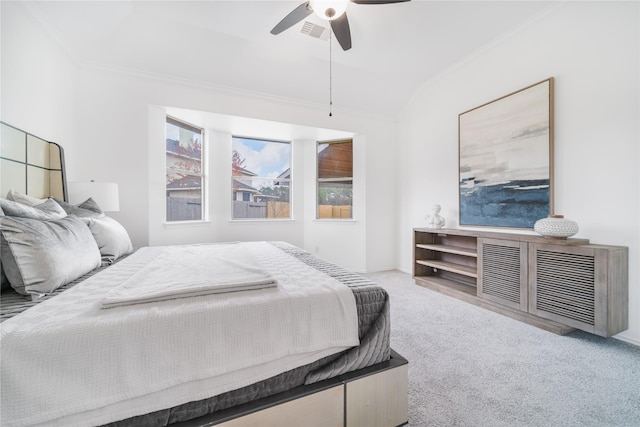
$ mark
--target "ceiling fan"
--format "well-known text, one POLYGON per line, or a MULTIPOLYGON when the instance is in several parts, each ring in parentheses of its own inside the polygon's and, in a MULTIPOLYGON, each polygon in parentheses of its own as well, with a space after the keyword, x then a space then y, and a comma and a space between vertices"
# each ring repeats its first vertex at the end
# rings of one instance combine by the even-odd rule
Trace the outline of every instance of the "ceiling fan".
POLYGON ((297 7, 280 21, 271 31, 272 34, 276 35, 296 24, 311 14, 314 13, 322 19, 330 21, 331 28, 335 36, 343 50, 348 50, 352 47, 350 29, 346 13, 347 5, 351 2, 358 4, 384 4, 405 2, 411 0, 310 0, 303 3, 297 7))

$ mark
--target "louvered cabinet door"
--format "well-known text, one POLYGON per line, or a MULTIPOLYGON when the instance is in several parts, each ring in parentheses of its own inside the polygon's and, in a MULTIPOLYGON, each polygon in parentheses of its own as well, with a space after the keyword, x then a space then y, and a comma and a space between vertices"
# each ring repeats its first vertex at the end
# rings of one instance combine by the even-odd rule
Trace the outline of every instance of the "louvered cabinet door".
POLYGON ((588 332, 607 337, 627 329, 628 325, 628 249, 623 247, 595 245, 561 246, 532 243, 529 248, 529 312, 534 315, 556 321, 588 332))
POLYGON ((527 260, 528 246, 527 242, 482 238, 478 240, 478 296, 482 298, 496 302, 526 312, 528 308, 527 269, 527 260))

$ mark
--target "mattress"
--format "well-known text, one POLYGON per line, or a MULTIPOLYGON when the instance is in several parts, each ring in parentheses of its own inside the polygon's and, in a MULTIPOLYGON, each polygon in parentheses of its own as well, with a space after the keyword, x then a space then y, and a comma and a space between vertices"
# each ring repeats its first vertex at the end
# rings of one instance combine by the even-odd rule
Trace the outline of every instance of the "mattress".
MULTIPOLYGON (((389 305, 388 296, 384 289, 365 278, 313 256, 307 252, 291 245, 280 242, 270 242, 272 246, 325 274, 330 276, 348 286, 355 297, 358 321, 358 335, 360 339, 360 345, 337 354, 330 355, 314 362, 279 374, 259 382, 214 396, 109 424, 123 426, 161 426, 188 420, 264 397, 273 395, 300 385, 312 383, 375 364, 389 359, 389 305)), ((1 300, 2 304, 1 320, 15 316, 40 301, 32 302, 11 294, 3 293, 1 300)), ((54 294, 46 298, 56 298, 54 294)), ((74 286, 70 284, 66 288, 74 286)))

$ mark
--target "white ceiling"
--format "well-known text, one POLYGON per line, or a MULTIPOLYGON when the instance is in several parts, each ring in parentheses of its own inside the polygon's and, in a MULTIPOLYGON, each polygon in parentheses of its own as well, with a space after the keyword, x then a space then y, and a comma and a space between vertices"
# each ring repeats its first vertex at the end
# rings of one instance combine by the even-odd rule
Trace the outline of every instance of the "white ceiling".
MULTIPOLYGON (((323 104, 329 103, 329 42, 301 34, 302 22, 276 36, 270 34, 271 28, 303 1, 237 1, 29 1, 26 6, 78 62, 141 72, 323 104)), ((349 4, 347 11, 351 29, 353 48, 345 52, 333 41, 332 70, 333 104, 336 109, 345 108, 381 114, 395 114, 421 86, 484 47, 506 36, 554 5, 554 1, 414 1, 388 5, 369 5, 349 4)), ((307 21, 326 26, 325 22, 311 14, 307 21)))

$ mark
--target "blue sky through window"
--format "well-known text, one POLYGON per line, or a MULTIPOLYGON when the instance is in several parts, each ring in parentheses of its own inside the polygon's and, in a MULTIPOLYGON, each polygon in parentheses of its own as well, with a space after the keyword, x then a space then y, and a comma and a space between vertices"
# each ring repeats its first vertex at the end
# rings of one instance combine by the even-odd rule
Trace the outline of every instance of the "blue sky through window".
POLYGON ((233 137, 232 144, 232 148, 239 153, 240 157, 245 160, 243 167, 261 177, 266 177, 275 178, 290 167, 291 145, 287 143, 264 140, 237 137, 233 137))

